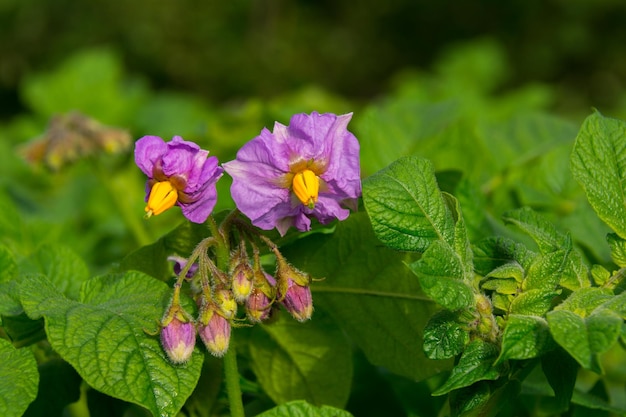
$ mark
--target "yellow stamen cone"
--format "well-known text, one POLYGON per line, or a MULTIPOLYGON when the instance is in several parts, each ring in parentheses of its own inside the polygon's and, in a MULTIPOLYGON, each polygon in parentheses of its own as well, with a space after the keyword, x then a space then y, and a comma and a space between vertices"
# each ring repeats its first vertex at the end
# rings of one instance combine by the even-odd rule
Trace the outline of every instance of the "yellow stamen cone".
POLYGON ((178 193, 177 191, 170 181, 162 181, 154 184, 151 189, 147 204, 145 208, 147 219, 153 215, 158 215, 167 210, 175 205, 178 199, 178 193))
POLYGON ((320 181, 313 171, 306 169, 306 170, 296 173, 293 178, 292 187, 294 193, 302 203, 311 209, 313 209, 318 199, 320 181))

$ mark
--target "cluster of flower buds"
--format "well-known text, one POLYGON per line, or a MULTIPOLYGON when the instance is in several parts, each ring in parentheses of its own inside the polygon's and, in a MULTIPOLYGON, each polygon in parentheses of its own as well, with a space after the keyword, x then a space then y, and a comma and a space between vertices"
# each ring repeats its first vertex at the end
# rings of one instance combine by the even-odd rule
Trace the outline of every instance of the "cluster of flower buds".
POLYGON ((313 310, 309 275, 289 264, 274 244, 269 245, 276 258, 276 271, 274 276, 267 273, 262 267, 258 248, 253 244, 253 256, 249 257, 246 248, 246 242, 242 240, 230 256, 229 272, 220 271, 205 253, 199 257, 199 261, 188 265, 188 260, 174 255, 168 259, 174 262, 174 271, 178 277, 171 303, 162 320, 161 340, 163 347, 171 361, 176 364, 185 363, 190 357, 195 346, 197 333, 209 352, 216 357, 222 357, 228 350, 232 327, 250 325, 268 320, 280 304, 298 321, 303 322, 311 318, 313 310), (197 319, 185 311, 180 302, 181 283, 185 281, 190 281, 190 291, 198 307, 197 319))
POLYGON ((104 125, 96 120, 76 111, 52 117, 45 133, 40 137, 29 142, 22 147, 21 152, 27 161, 32 164, 42 164, 52 171, 57 171, 79 159, 97 155, 103 152, 110 154, 126 152, 132 145, 132 137, 127 130, 104 125))

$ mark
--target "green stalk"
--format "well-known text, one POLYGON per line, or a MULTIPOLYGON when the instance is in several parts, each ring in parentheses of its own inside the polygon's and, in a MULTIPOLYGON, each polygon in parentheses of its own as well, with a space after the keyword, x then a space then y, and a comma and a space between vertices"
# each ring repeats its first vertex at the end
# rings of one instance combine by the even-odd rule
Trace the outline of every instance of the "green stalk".
POLYGON ((232 332, 231 335, 229 348, 224 357, 224 364, 225 380, 230 408, 230 413, 231 417, 245 417, 245 414, 242 399, 242 395, 239 376, 236 351, 234 344, 234 338, 232 332))
MULTIPOLYGON (((240 376, 238 370, 237 357, 234 336, 234 332, 231 333, 229 348, 224 356, 224 366, 225 380, 230 408, 230 413, 231 417, 245 417, 245 415, 240 384, 240 376)), ((226 230, 223 234, 218 227, 213 217, 209 215, 208 224, 213 236, 216 240, 217 245, 215 247, 217 266, 221 271, 228 271, 230 258, 230 248, 228 236, 225 235, 229 232, 226 230)))

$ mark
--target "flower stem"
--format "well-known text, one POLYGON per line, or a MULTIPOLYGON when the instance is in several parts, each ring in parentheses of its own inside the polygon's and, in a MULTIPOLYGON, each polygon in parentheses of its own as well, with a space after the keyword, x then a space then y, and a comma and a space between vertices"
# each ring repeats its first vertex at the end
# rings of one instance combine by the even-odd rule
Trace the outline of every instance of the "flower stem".
POLYGON ((231 338, 229 344, 229 348, 223 358, 224 362, 225 381, 230 407, 230 413, 231 417, 245 417, 244 409, 242 399, 237 361, 236 350, 234 344, 234 334, 231 334, 231 338))
MULTIPOLYGON (((245 417, 245 415, 240 384, 240 376, 238 370, 237 357, 234 337, 236 332, 232 332, 229 343, 229 348, 224 356, 224 366, 225 380, 230 409, 230 413, 231 417, 245 417)), ((216 253, 217 268, 223 271, 228 271, 230 258, 230 246, 228 236, 228 230, 224 231, 217 225, 213 217, 209 215, 208 225, 214 238, 216 239, 215 253, 216 253)), ((231 216, 228 216, 229 222, 231 216)))

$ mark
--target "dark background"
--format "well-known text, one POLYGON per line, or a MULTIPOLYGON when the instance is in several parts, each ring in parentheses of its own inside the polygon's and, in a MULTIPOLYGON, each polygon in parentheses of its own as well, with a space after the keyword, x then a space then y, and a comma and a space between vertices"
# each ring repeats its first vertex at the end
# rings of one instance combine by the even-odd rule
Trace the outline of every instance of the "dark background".
POLYGON ((253 1, 135 0, 127 2, 106 0, 0 0, 0 118, 5 119, 25 110, 19 94, 19 83, 28 73, 48 71, 73 52, 97 46, 112 47, 120 53, 129 72, 147 76, 153 87, 192 91, 218 103, 251 96, 268 97, 305 85, 314 84, 351 99, 368 100, 384 92, 392 75, 405 68, 426 69, 449 44, 480 37, 492 37, 505 48, 512 70, 504 89, 533 81, 549 83, 562 92, 560 105, 587 108, 594 106, 609 108, 623 104, 626 75, 626 3, 622 0, 510 0, 437 1, 379 0, 350 1, 346 0, 263 0, 253 1))

